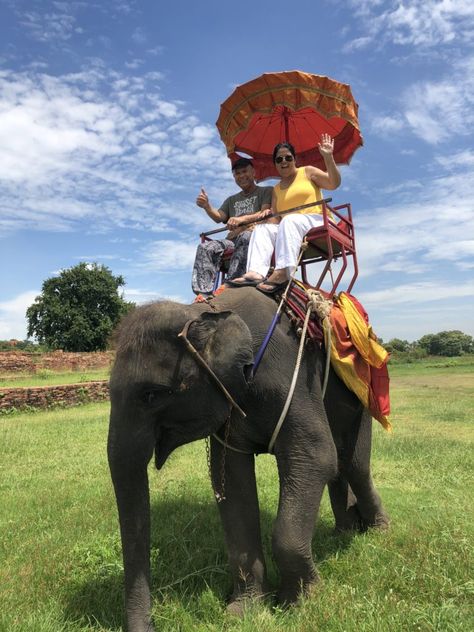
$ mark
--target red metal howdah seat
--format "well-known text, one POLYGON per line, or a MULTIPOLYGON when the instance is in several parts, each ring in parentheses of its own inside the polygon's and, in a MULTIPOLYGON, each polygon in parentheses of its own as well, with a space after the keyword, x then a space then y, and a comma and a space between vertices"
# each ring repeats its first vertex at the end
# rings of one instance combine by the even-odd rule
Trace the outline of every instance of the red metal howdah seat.
POLYGON ((301 275, 304 283, 309 283, 307 279, 307 266, 316 262, 326 262, 317 282, 314 285, 315 289, 320 289, 328 273, 330 273, 332 286, 328 293, 334 295, 343 276, 348 266, 348 258, 352 257, 353 273, 346 291, 350 293, 358 275, 358 268, 351 205, 347 203, 333 208, 327 204, 322 205, 323 225, 310 230, 306 235, 303 243, 307 243, 301 262, 301 275), (341 259, 341 266, 335 279, 333 276, 332 265, 337 259, 341 259))
MULTIPOLYGON (((348 265, 348 261, 351 256, 353 273, 346 290, 349 294, 358 276, 358 267, 351 207, 349 203, 333 207, 326 203, 322 207, 323 225, 312 229, 306 234, 303 243, 305 248, 300 265, 302 282, 320 290, 329 272, 332 284, 331 290, 325 290, 332 297, 336 292, 348 265), (325 262, 324 266, 317 281, 314 285, 307 280, 307 266, 319 262, 325 262), (336 277, 333 276, 332 264, 339 259, 341 264, 336 277)), ((213 291, 217 289, 225 280, 233 250, 228 248, 222 255, 221 265, 214 284, 213 291)), ((201 236, 201 243, 211 239, 204 232, 201 236)))

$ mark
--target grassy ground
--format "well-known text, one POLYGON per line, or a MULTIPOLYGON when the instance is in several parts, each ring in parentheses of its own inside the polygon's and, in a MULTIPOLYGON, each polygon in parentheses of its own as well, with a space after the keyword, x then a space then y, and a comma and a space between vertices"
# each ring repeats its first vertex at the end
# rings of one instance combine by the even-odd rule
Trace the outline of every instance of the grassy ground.
MULTIPOLYGON (((373 476, 393 521, 390 532, 336 537, 327 497, 323 501, 313 545, 322 581, 315 593, 297 608, 284 612, 260 604, 241 621, 227 618, 222 609, 229 583, 222 535, 208 479, 204 447, 201 441, 176 451, 159 474, 150 467, 153 531, 154 618, 158 630, 170 631, 313 632, 389 632, 421 631, 456 632, 474 629, 472 560, 473 524, 472 508, 474 365, 463 367, 396 366, 392 372, 392 401, 394 433, 388 436, 374 421, 373 476)), ((116 632, 121 628, 122 568, 115 505, 105 457, 108 404, 93 404, 72 409, 13 415, 0 420, 0 632, 116 632)), ((274 458, 260 455, 257 461, 263 532, 272 585, 277 581, 269 550, 270 536, 278 495, 274 458)))
POLYGON ((54 372, 47 369, 40 369, 37 373, 33 374, 0 375, 0 388, 30 387, 60 385, 86 382, 90 381, 103 380, 109 379, 110 373, 110 369, 99 369, 80 372, 76 371, 60 372, 54 372))
POLYGON ((465 356, 452 357, 432 356, 422 359, 409 362, 399 362, 396 357, 390 360, 390 373, 392 376, 417 374, 436 372, 452 375, 455 373, 474 374, 474 354, 463 355, 465 356))

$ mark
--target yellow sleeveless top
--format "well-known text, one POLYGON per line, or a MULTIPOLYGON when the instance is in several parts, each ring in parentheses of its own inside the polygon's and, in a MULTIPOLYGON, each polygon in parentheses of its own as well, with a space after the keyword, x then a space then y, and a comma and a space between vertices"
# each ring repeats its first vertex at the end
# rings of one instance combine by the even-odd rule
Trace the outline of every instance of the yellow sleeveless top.
MULTIPOLYGON (((306 177, 305 167, 298 167, 297 174, 294 180, 289 187, 283 190, 278 183, 274 188, 277 204, 277 213, 288 210, 288 209, 321 200, 323 197, 319 187, 306 177)), ((321 204, 317 206, 311 207, 298 211, 298 213, 307 213, 312 214, 317 213, 322 214, 321 204)))

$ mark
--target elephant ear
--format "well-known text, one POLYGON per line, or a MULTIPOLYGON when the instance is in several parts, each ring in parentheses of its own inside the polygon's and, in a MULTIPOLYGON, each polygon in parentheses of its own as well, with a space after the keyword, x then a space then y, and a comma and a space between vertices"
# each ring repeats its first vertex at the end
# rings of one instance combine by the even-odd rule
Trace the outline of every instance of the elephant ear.
POLYGON ((223 312, 205 312, 191 324, 188 333, 188 339, 202 355, 206 361, 226 386, 234 385, 238 387, 246 385, 253 365, 253 352, 252 337, 249 329, 243 320, 236 313, 229 311, 223 312))

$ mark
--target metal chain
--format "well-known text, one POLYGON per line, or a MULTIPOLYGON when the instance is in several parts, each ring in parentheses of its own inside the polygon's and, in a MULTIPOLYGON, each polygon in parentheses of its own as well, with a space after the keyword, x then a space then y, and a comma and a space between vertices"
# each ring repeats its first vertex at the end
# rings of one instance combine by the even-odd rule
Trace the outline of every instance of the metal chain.
POLYGON ((211 481, 211 485, 214 492, 214 487, 213 483, 211 466, 210 449, 210 438, 208 435, 205 439, 205 444, 206 458, 209 476, 211 481))
POLYGON ((219 503, 226 500, 225 491, 225 464, 227 445, 230 433, 230 423, 231 413, 230 413, 225 423, 225 432, 221 458, 220 483, 220 491, 215 487, 212 472, 210 450, 210 442, 209 437, 205 438, 206 457, 211 484, 216 500, 219 503))
POLYGON ((216 499, 218 503, 226 500, 225 491, 225 482, 226 484, 225 475, 225 461, 226 457, 227 445, 230 433, 230 422, 231 412, 226 420, 225 427, 225 432, 224 437, 225 445, 223 446, 221 460, 221 479, 220 483, 221 487, 221 492, 216 492, 216 499))

